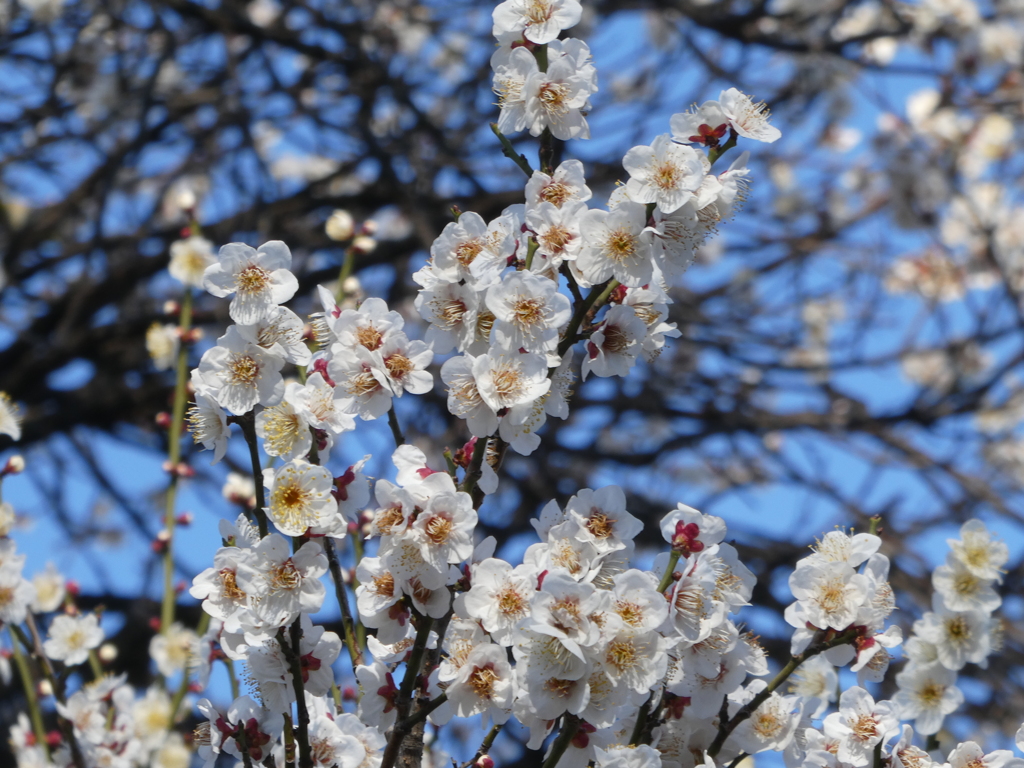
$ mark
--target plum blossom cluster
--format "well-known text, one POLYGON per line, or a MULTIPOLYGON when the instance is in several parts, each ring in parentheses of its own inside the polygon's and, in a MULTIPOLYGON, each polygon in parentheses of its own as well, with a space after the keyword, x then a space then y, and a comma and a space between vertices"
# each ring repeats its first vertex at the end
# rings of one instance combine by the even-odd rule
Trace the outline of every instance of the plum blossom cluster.
MULTIPOLYGON (((451 413, 465 420, 474 438, 497 435, 515 450, 528 455, 540 442, 536 433, 549 416, 567 417, 573 344, 586 342, 580 375, 626 376, 641 357, 651 360, 679 329, 668 320, 668 287, 694 258, 695 251, 745 196, 749 173, 744 154, 724 173, 712 173, 712 164, 741 137, 773 142, 780 133, 768 123, 768 110, 732 88, 717 100, 672 118, 672 134, 662 134, 651 145, 632 148, 622 161, 630 180, 613 194, 606 209, 592 206, 583 163, 569 159, 554 168, 542 160, 542 169, 534 170, 520 157, 520 166, 528 175, 524 203, 511 205, 490 222, 474 212, 460 213, 432 244, 430 262, 413 276, 421 288, 415 305, 429 325, 426 340, 436 354, 459 353, 441 366, 451 413), (588 310, 602 315, 583 324, 588 310), (593 291, 585 301, 580 290, 593 291)), ((509 0, 494 10, 494 33, 500 45, 491 60, 502 113, 494 129, 501 135, 527 129, 546 146, 554 139, 588 138, 587 99, 596 89, 596 76, 586 44, 574 38, 558 39, 559 33, 580 21, 580 5, 575 2, 525 2, 509 0)))

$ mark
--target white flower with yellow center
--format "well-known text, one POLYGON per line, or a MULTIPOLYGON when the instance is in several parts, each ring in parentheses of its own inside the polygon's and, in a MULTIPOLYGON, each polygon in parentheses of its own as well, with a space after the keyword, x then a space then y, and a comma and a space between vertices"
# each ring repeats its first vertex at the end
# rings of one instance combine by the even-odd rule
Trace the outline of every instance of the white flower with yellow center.
POLYGON ((328 562, 319 543, 310 540, 293 554, 287 540, 279 534, 271 534, 260 541, 245 558, 238 561, 235 575, 237 586, 248 595, 253 614, 269 629, 286 625, 302 614, 314 613, 321 608, 326 589, 319 579, 327 570, 328 562))
POLYGON ((232 414, 241 415, 253 409, 257 403, 267 406, 275 405, 283 398, 284 384, 280 371, 284 362, 260 347, 247 341, 241 334, 236 326, 230 326, 224 336, 218 339, 218 344, 203 354, 198 369, 198 378, 211 397, 232 414))
POLYGON ((899 732, 899 717, 893 703, 889 701, 875 702, 872 696, 861 687, 852 687, 843 692, 839 701, 839 710, 826 717, 823 723, 823 729, 826 736, 838 740, 837 758, 843 763, 854 766, 866 766, 870 764, 875 746, 888 740, 899 732))
MULTIPOLYGON (((729 742, 731 747, 752 754, 767 750, 782 751, 792 740, 800 719, 802 704, 797 696, 782 696, 773 692, 753 713, 734 730, 729 742)), ((732 718, 738 710, 768 686, 764 680, 754 680, 748 685, 729 695, 728 715, 732 718)))
POLYGON ((493 22, 492 34, 499 39, 514 33, 522 34, 525 39, 538 45, 547 44, 557 39, 560 31, 570 28, 579 23, 583 9, 577 0, 506 0, 495 8, 492 14, 493 22))
POLYGON ((503 645, 511 644, 513 631, 518 622, 530 614, 529 601, 535 591, 535 579, 524 564, 514 568, 507 562, 493 558, 488 558, 471 566, 471 589, 463 595, 458 605, 464 607, 465 615, 478 621, 495 641, 503 645))
POLYGON ((205 270, 216 263, 216 258, 213 253, 213 247, 210 241, 198 235, 193 235, 185 239, 174 241, 170 247, 170 257, 169 272, 171 276, 188 287, 197 288, 202 288, 205 270))
POLYGON ((447 405, 449 412, 458 417, 466 420, 468 429, 473 436, 480 438, 487 438, 497 429, 499 420, 495 412, 482 397, 474 371, 478 361, 489 356, 483 355, 478 357, 468 354, 451 358, 443 364, 440 372, 442 380, 448 387, 447 405))
POLYGON ((520 409, 513 414, 512 410, 517 406, 530 403, 544 395, 550 389, 550 381, 547 376, 548 369, 546 359, 541 355, 529 353, 525 354, 495 352, 477 357, 473 364, 473 374, 476 381, 480 397, 499 416, 504 415, 514 423, 521 423, 529 413, 520 409))
POLYGON ((473 550, 473 534, 478 518, 469 493, 457 492, 439 494, 431 498, 409 529, 412 539, 419 546, 422 557, 438 571, 444 571, 447 565, 459 563, 469 558, 473 550))
POLYGON ((979 576, 976 572, 954 558, 950 558, 949 563, 936 568, 932 575, 933 588, 941 597, 946 606, 954 611, 978 610, 990 613, 996 610, 1001 604, 1001 598, 993 587, 992 582, 979 576))
POLYGON ((195 389, 195 403, 187 410, 186 417, 189 431, 192 435, 194 442, 202 445, 205 449, 214 451, 213 465, 221 460, 225 454, 230 436, 230 430, 224 410, 212 397, 212 393, 204 384, 197 371, 193 371, 192 382, 195 389))
POLYGON ((310 362, 312 353, 304 339, 305 324, 295 313, 284 307, 276 306, 260 321, 252 325, 239 326, 239 331, 246 340, 262 348, 272 355, 299 366, 307 366, 310 362))
POLYGON ((329 385, 319 371, 308 376, 304 386, 295 391, 295 399, 304 420, 314 427, 323 430, 333 437, 338 437, 344 432, 353 430, 355 426, 354 417, 343 409, 349 404, 344 390, 329 385))
POLYGON ((312 440, 310 429, 310 423, 301 402, 301 394, 305 387, 297 382, 290 382, 286 387, 282 401, 277 405, 264 409, 256 416, 255 425, 257 434, 263 442, 264 451, 269 455, 280 457, 286 461, 307 456, 311 448, 312 440))
POLYGON ((496 317, 492 330, 492 337, 496 347, 507 352, 517 352, 521 349, 540 353, 554 350, 558 343, 559 331, 571 318, 571 304, 568 298, 558 292, 556 282, 529 272, 516 272, 488 290, 485 299, 486 306, 496 317))
POLYGON ((950 558, 958 561, 982 579, 1002 581, 1002 569, 1009 557, 1009 550, 1005 543, 994 538, 982 522, 975 519, 962 524, 960 540, 947 540, 951 548, 950 558))
POLYGON ((198 664, 198 659, 200 644, 199 636, 192 630, 185 627, 179 623, 175 622, 163 632, 154 636, 150 643, 149 654, 153 659, 160 673, 166 677, 170 677, 175 674, 198 664))
POLYGON ((586 342, 586 352, 581 367, 581 376, 584 381, 591 372, 600 377, 625 376, 635 364, 638 356, 643 350, 643 344, 647 336, 647 326, 631 306, 617 305, 608 309, 602 322, 586 342))
POLYGON ((430 250, 434 266, 440 276, 451 281, 463 281, 477 289, 483 289, 497 282, 500 274, 515 251, 516 241, 513 233, 505 220, 500 218, 488 223, 476 212, 464 212, 457 221, 449 223, 435 240, 430 250))
POLYGON ((595 285, 614 277, 618 282, 631 287, 636 287, 651 283, 654 273, 653 253, 650 236, 645 231, 647 219, 645 206, 640 203, 624 201, 611 211, 591 210, 584 214, 580 226, 582 245, 576 263, 586 280, 595 285))
MULTIPOLYGON (((554 137, 563 140, 590 138, 589 127, 583 114, 590 96, 596 89, 589 78, 584 75, 575 57, 567 54, 559 56, 549 47, 549 64, 546 72, 540 72, 534 60, 533 70, 523 84, 524 109, 523 114, 525 125, 533 136, 540 136, 547 127, 554 137)), ((589 61, 589 49, 579 42, 584 58, 589 61)))
POLYGON ((544 202, 548 202, 560 208, 571 202, 584 202, 592 198, 592 192, 587 186, 582 162, 578 160, 565 160, 550 175, 536 170, 526 185, 525 191, 527 212, 544 202))
POLYGON ((328 469, 308 463, 300 459, 295 459, 276 469, 264 470, 264 484, 268 489, 267 514, 280 532, 290 536, 302 536, 310 527, 322 525, 337 511, 337 503, 331 493, 333 486, 333 477, 328 469))
POLYGON ((62 614, 54 618, 49 629, 48 638, 42 647, 49 658, 63 662, 68 666, 75 666, 88 660, 90 650, 99 646, 105 636, 94 613, 77 617, 62 614))
POLYGON ((921 665, 912 663, 896 675, 896 683, 899 689, 892 698, 893 704, 899 708, 900 717, 907 720, 914 719, 914 730, 923 735, 937 734, 941 729, 944 718, 958 709, 964 700, 964 695, 956 685, 956 673, 937 664, 921 665))
MULTIPOLYGON (((656 203, 664 213, 672 213, 688 202, 697 198, 697 192, 701 189, 710 166, 705 156, 688 146, 674 144, 666 133, 655 138, 650 146, 636 146, 629 150, 623 159, 623 166, 631 177, 625 187, 630 199, 639 203, 656 203)), ((702 201, 697 207, 702 207, 712 200, 702 201)))
POLYGON ((845 562, 836 562, 819 565, 807 565, 805 559, 791 575, 789 582, 790 589, 802 608, 807 621, 820 629, 845 630, 855 621, 859 609, 869 595, 869 582, 865 576, 857 573, 845 562))
POLYGON ((970 611, 952 611, 943 604, 941 596, 933 595, 933 611, 928 612, 913 624, 913 633, 923 640, 934 645, 937 659, 945 668, 954 671, 961 669, 968 662, 983 665, 992 649, 991 627, 992 619, 986 612, 974 610, 970 611))
POLYGON ((146 334, 146 347, 156 369, 160 371, 170 369, 175 365, 180 344, 180 339, 177 325, 154 323, 148 327, 146 334))
POLYGON ((290 271, 292 257, 287 245, 280 241, 270 241, 256 249, 241 243, 233 243, 223 246, 220 250, 217 263, 206 269, 203 278, 203 287, 214 296, 225 297, 234 294, 230 304, 229 315, 234 322, 243 325, 252 325, 260 322, 270 315, 274 307, 287 301, 293 297, 298 288, 298 281, 290 271))
POLYGON ((468 717, 483 713, 484 719, 491 718, 496 725, 507 721, 510 716, 515 687, 513 670, 507 659, 506 649, 496 644, 488 643, 477 646, 467 657, 458 674, 446 690, 457 717, 468 717))
POLYGON ((31 606, 34 613, 44 613, 56 610, 62 604, 65 594, 65 579, 54 563, 50 562, 44 571, 35 575, 32 580, 33 585, 36 591, 36 597, 31 606))

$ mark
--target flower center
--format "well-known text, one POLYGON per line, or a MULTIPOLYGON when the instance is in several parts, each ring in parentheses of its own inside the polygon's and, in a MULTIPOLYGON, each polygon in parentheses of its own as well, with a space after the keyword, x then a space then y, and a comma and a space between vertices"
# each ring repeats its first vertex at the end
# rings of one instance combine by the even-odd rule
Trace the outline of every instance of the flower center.
POLYGON ((355 334, 357 342, 364 347, 371 351, 378 349, 381 345, 383 341, 383 334, 376 328, 372 325, 359 327, 355 334))
POLYGON ((271 588, 275 590, 292 590, 299 586, 302 580, 301 574, 295 566, 292 560, 289 558, 269 572, 269 578, 271 588))
POLYGON ((468 684, 479 698, 490 699, 493 692, 494 685, 499 679, 498 675, 494 672, 493 664, 489 663, 483 667, 475 667, 469 677, 468 684))
POLYGON ((415 369, 413 362, 408 358, 401 354, 394 354, 384 359, 385 366, 391 378, 401 380, 406 374, 415 369))
POLYGON ((249 296, 257 295, 263 292, 270 284, 270 274, 266 271, 258 266, 251 264, 238 273, 236 280, 236 289, 239 294, 249 296))
POLYGON ((543 187, 539 194, 539 198, 544 201, 550 202, 559 208, 568 200, 572 198, 572 191, 570 187, 562 182, 553 180, 548 184, 543 187))
POLYGON ((638 664, 639 658, 636 648, 630 639, 619 639, 611 642, 608 647, 606 654, 606 661, 618 671, 621 673, 634 667, 638 664))
POLYGON ((432 306, 434 310, 434 315, 439 325, 449 330, 462 322, 463 315, 465 314, 467 308, 463 301, 456 299, 449 299, 447 300, 434 302, 432 306))
POLYGON ((404 520, 403 509, 399 506, 395 506, 379 510, 375 516, 373 523, 374 530, 377 535, 389 535, 393 528, 401 524, 404 520))
POLYGON ((499 364, 493 372, 492 377, 495 388, 500 399, 505 403, 514 404, 520 401, 526 388, 519 365, 512 361, 506 361, 499 364))
POLYGON ((495 595, 498 611, 504 616, 509 619, 516 618, 526 615, 527 609, 527 601, 521 593, 512 585, 507 585, 495 595))
POLYGON ((351 395, 355 397, 361 397, 374 392, 380 388, 380 384, 369 370, 364 370, 352 376, 351 376, 346 384, 346 391, 351 395))
POLYGON ((544 301, 538 298, 518 296, 512 304, 512 323, 521 329, 540 324, 544 322, 544 301))
POLYGON ((441 545, 448 539, 453 527, 453 523, 449 518, 439 515, 434 515, 426 522, 424 530, 427 537, 430 541, 436 545, 441 545))
POLYGON ((377 595, 390 598, 394 596, 394 589, 395 583, 393 575, 389 572, 385 572, 380 575, 372 577, 374 591, 377 595))
POLYGON ((682 180, 683 174, 681 169, 677 166, 667 161, 665 161, 655 167, 654 172, 651 179, 655 186, 664 191, 670 191, 676 189, 682 180))
POLYGON ((617 263, 622 263, 637 256, 637 238, 628 228, 621 227, 609 232, 608 236, 603 245, 604 256, 617 263))
POLYGON ((569 89, 567 85, 548 81, 539 87, 538 98, 544 111, 551 117, 557 117, 563 115, 569 111, 567 103, 569 96, 569 89))
POLYGON ((225 372, 228 383, 232 385, 239 385, 247 387, 254 387, 259 376, 260 368, 259 364, 251 356, 244 354, 239 354, 232 357, 225 372))
POLYGON ((224 568, 219 573, 219 579, 221 583, 221 590, 222 596, 233 601, 241 601, 246 599, 246 593, 237 586, 236 577, 236 572, 230 569, 224 568))
POLYGON ((568 243, 573 239, 573 236, 566 227, 560 225, 556 225, 551 227, 543 234, 538 237, 540 244, 544 246, 546 250, 557 252, 563 250, 568 243))
POLYGON ((483 250, 483 244, 478 240, 470 240, 458 245, 455 250, 455 258, 463 267, 467 268, 483 250))

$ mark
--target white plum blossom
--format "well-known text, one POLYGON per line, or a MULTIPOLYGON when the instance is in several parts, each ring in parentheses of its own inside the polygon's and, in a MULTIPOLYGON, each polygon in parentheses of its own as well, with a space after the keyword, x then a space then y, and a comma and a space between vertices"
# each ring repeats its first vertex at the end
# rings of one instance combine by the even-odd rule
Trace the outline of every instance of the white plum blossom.
POLYGON ((643 320, 638 317, 634 308, 619 304, 608 309, 601 324, 592 334, 586 342, 586 351, 581 368, 581 377, 584 381, 591 372, 600 377, 625 376, 635 364, 638 356, 642 351, 647 334, 647 328, 643 320))
POLYGON ((877 702, 861 687, 852 687, 843 692, 839 701, 839 710, 825 718, 823 725, 825 735, 839 741, 837 756, 841 762, 854 766, 866 766, 871 763, 872 753, 876 745, 887 741, 899 732, 899 718, 893 703, 886 701, 877 702))
POLYGON ((507 652, 502 646, 486 642, 474 648, 465 659, 458 673, 447 688, 447 694, 457 717, 467 717, 482 713, 485 719, 491 719, 496 724, 504 723, 510 717, 515 686, 513 670, 507 659, 507 652))
POLYGON ((284 361, 245 339, 236 326, 231 326, 214 347, 206 351, 200 361, 197 377, 206 394, 234 415, 242 415, 253 409, 256 404, 268 406, 276 405, 283 397, 285 386, 280 372, 284 361))
POLYGON ((958 561, 980 578, 989 580, 1002 581, 1002 566, 1008 561, 1009 551, 1006 544, 994 538, 980 520, 970 520, 961 527, 959 540, 947 540, 951 548, 950 558, 958 561))
POLYGON ((264 349, 270 354, 298 366, 305 366, 309 364, 312 354, 304 339, 304 323, 295 313, 285 307, 274 306, 263 319, 251 325, 238 325, 239 333, 248 341, 264 349))
MULTIPOLYGON (((630 199, 638 203, 656 203, 664 213, 670 214, 696 197, 695 193, 700 190, 710 166, 703 154, 690 147, 674 144, 667 134, 662 134, 649 146, 637 146, 629 150, 623 160, 623 166, 631 177, 626 186, 626 192, 630 199)), ((715 179, 715 187, 719 186, 715 179)))
POLYGON ((294 459, 276 469, 264 469, 264 485, 268 488, 266 512, 280 532, 290 536, 301 536, 311 527, 320 526, 337 511, 337 503, 332 495, 333 477, 326 468, 311 464, 301 459, 294 459))
POLYGON ((48 638, 43 645, 43 650, 49 658, 63 662, 68 666, 74 666, 85 662, 89 656, 89 651, 98 647, 105 637, 95 614, 90 613, 82 616, 60 615, 54 618, 49 627, 48 638))
POLYGON ((545 202, 550 203, 559 209, 574 202, 584 202, 592 198, 592 192, 586 184, 584 168, 581 161, 573 159, 563 161, 550 175, 541 171, 535 171, 527 183, 525 190, 527 213, 545 202))
POLYGON ((557 39, 560 31, 575 26, 580 20, 582 8, 578 0, 505 0, 493 10, 493 35, 499 39, 512 34, 522 35, 526 40, 539 45, 547 44, 557 39))
POLYGON ((767 123, 771 113, 763 102, 754 102, 752 98, 732 87, 721 93, 718 101, 720 109, 731 127, 740 136, 763 142, 771 143, 781 138, 781 131, 767 123))
POLYGON ((653 264, 651 242, 645 231, 647 216, 643 203, 624 202, 609 212, 596 209, 587 211, 583 216, 580 225, 582 247, 576 261, 578 268, 587 281, 596 285, 612 278, 627 286, 638 287, 651 282, 653 275, 653 264))
POLYGON ((170 262, 168 268, 169 274, 188 288, 202 288, 205 270, 216 263, 216 258, 213 253, 213 243, 199 235, 192 235, 184 239, 172 242, 170 248, 170 262))
POLYGON ((203 287, 214 296, 225 297, 234 294, 229 307, 229 313, 233 321, 241 325, 252 325, 260 322, 269 316, 275 307, 291 299, 299 287, 297 280, 290 271, 292 256, 287 246, 282 241, 270 241, 255 249, 243 243, 233 243, 222 246, 218 255, 218 262, 207 268, 203 277, 203 287))
POLYGON ((272 534, 261 540, 243 559, 236 562, 235 584, 248 595, 252 611, 267 627, 276 628, 292 622, 301 614, 316 613, 323 603, 325 588, 319 577, 327 572, 328 564, 320 544, 315 541, 307 542, 293 554, 287 540, 279 534, 272 534))
POLYGON ((955 685, 956 674, 938 664, 922 665, 912 664, 896 675, 896 682, 899 689, 893 697, 893 703, 897 708, 902 719, 914 719, 914 729, 925 736, 938 733, 945 717, 958 709, 964 700, 963 692, 955 685))
POLYGON ((546 278, 527 272, 516 272, 487 291, 485 300, 487 307, 495 317, 491 338, 499 349, 509 352, 524 350, 528 352, 546 352, 554 349, 558 342, 559 331, 569 320, 572 311, 569 299, 557 292, 557 284, 546 278))

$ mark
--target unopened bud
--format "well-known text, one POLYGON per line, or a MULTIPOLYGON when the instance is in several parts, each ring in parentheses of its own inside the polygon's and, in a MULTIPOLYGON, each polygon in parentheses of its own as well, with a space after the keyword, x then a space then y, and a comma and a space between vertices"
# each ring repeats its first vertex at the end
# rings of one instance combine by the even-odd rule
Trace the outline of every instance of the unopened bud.
POLYGON ((193 513, 185 511, 179 514, 175 519, 177 525, 185 527, 190 526, 194 519, 193 513))
POLYGON ((68 580, 65 584, 65 589, 66 593, 73 597, 77 597, 80 594, 81 590, 80 584, 74 580, 68 580))
POLYGON ((333 240, 339 242, 347 241, 353 237, 355 225, 352 215, 347 210, 337 209, 331 215, 328 219, 325 226, 325 230, 328 237, 333 240))
POLYGON ((355 701, 357 696, 356 689, 352 686, 345 686, 342 690, 342 697, 343 701, 355 701))
POLYGON ((149 626, 152 631, 156 632, 160 632, 161 626, 161 622, 160 618, 156 617, 152 617, 149 621, 149 626))
POLYGON ((494 768, 495 763, 493 759, 488 755, 483 755, 479 758, 478 758, 475 764, 478 768, 494 768))
POLYGON ((161 410, 156 416, 154 420, 157 426, 163 429, 168 429, 171 424, 172 418, 170 413, 161 410))
POLYGON ((15 454, 8 458, 3 470, 0 470, 0 475, 13 475, 20 474, 25 468, 25 462, 23 457, 19 454, 15 454))
POLYGON ((61 744, 62 736, 58 730, 52 730, 46 733, 46 740, 49 747, 56 748, 61 744))
POLYGON ((377 245, 377 241, 372 237, 365 235, 361 235, 354 239, 350 247, 356 255, 367 255, 373 251, 377 245))
POLYGON ((372 526, 368 523, 362 526, 361 531, 363 538, 369 538, 372 534, 372 526))
POLYGON ((180 594, 184 592, 186 588, 186 584, 184 580, 179 580, 175 586, 174 590, 176 594, 180 594))
POLYGON ((179 332, 179 336, 182 342, 187 343, 194 343, 199 341, 204 337, 204 333, 201 328, 195 327, 183 332, 179 332))
POLYGON ((349 522, 347 525, 347 531, 350 535, 354 535, 359 531, 359 527, 358 523, 354 522, 349 522))
POLYGON ((53 689, 51 684, 48 680, 44 679, 39 681, 37 688, 38 693, 40 697, 47 697, 53 695, 53 689))
POLYGON ((355 276, 350 276, 345 279, 342 285, 345 296, 355 296, 361 293, 362 289, 360 280, 355 276))
POLYGON ((375 235, 379 228, 378 223, 372 219, 367 219, 362 225, 360 229, 360 235, 372 236, 375 235))
POLYGON ((163 305, 163 312, 166 316, 175 317, 180 313, 181 306, 177 301, 171 300, 166 300, 163 305))
POLYGON ((360 514, 360 521, 365 524, 373 523, 374 516, 373 512, 369 510, 363 510, 360 514))
POLYGON ((197 200, 194 191, 188 187, 183 187, 178 194, 175 202, 182 210, 189 211, 195 207, 197 200))
POLYGON ((109 664, 116 660, 118 653, 117 647, 112 643, 107 642, 101 645, 97 651, 98 657, 103 664, 109 664))

